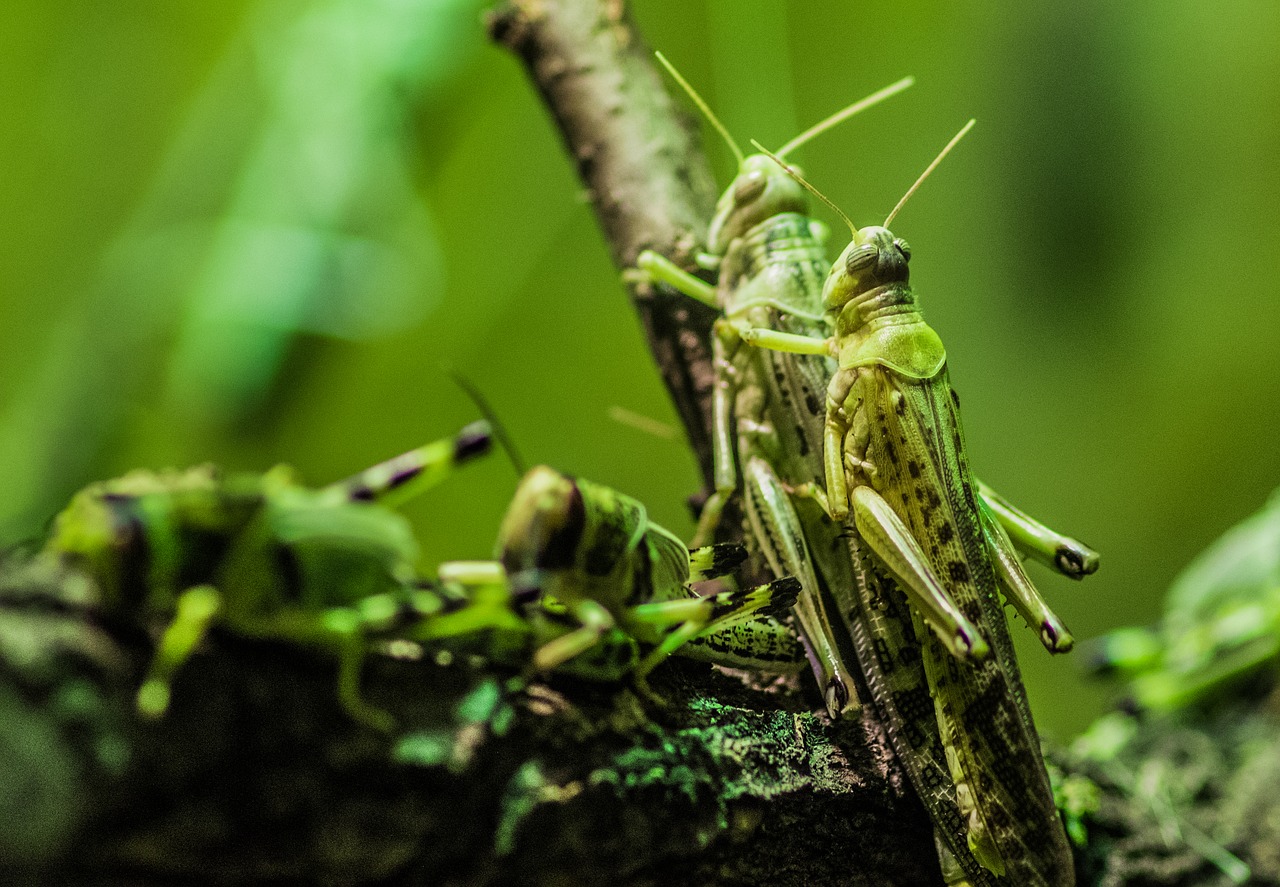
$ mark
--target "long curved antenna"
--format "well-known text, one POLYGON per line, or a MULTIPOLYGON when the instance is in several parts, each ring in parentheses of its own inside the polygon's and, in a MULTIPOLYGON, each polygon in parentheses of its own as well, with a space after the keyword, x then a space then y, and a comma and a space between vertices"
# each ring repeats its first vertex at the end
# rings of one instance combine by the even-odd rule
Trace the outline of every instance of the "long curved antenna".
POLYGON ((470 398, 484 418, 489 422, 493 430, 493 435, 507 455, 518 475, 522 476, 527 472, 527 468, 516 447, 513 440, 485 397, 474 383, 452 368, 444 367, 445 370, 453 381, 470 398))
POLYGON ((970 119, 966 125, 956 134, 925 170, 913 185, 907 191, 883 223, 883 227, 887 228, 908 200, 957 143, 961 140, 976 123, 976 119, 970 119))
POLYGON ((786 173, 835 212, 848 226, 852 234, 856 237, 858 231, 857 227, 847 215, 828 198, 809 183, 792 167, 779 157, 771 152, 753 138, 751 142, 752 146, 775 161, 786 173))
POLYGON ((727 129, 711 110, 709 106, 661 52, 654 52, 655 56, 677 82, 685 91, 711 124, 723 138, 734 154, 740 167, 744 159, 744 155, 741 149, 729 133, 727 129))
POLYGON ((832 128, 852 116, 877 104, 914 84, 914 77, 907 76, 852 104, 826 118, 792 139, 776 151, 776 158, 785 158, 787 154, 818 135, 832 128))

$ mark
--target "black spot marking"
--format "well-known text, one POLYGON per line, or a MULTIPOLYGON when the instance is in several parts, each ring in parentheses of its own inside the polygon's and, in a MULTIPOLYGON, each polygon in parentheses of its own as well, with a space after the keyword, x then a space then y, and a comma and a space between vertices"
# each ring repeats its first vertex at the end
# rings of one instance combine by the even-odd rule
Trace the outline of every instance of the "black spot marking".
POLYGON ((822 399, 817 396, 814 392, 807 390, 804 393, 805 404, 811 415, 818 416, 824 415, 825 411, 825 407, 822 399))
POLYGON ((947 521, 943 521, 936 531, 937 538, 940 543, 945 545, 951 541, 954 537, 954 529, 951 523, 947 521))
POLYGON ((1060 572, 1074 579, 1081 579, 1085 574, 1084 563, 1079 553, 1065 546, 1060 546, 1055 553, 1055 563, 1060 572))
POLYGON ((571 488, 568 509, 565 522, 551 533, 544 546, 537 554, 537 566, 547 570, 566 569, 573 566, 586 524, 586 514, 581 492, 576 483, 571 488))
POLYGON ((956 583, 968 583, 970 580, 970 574, 966 563, 962 561, 953 561, 948 564, 948 572, 952 581, 956 583))
POLYGON ((921 466, 914 460, 908 460, 907 465, 908 472, 912 478, 918 479, 921 475, 921 466))
POLYGON ((626 551, 639 516, 636 508, 621 500, 614 500, 614 508, 602 511, 596 525, 596 531, 583 560, 583 566, 588 575, 597 576, 607 575, 613 571, 626 551))
POLYGON ((151 545, 143 523, 136 511, 136 498, 109 494, 102 498, 109 508, 114 546, 119 555, 119 576, 122 607, 131 611, 140 608, 146 593, 152 558, 151 545))
POLYGON ((459 464, 488 453, 492 445, 492 436, 488 422, 475 422, 462 429, 454 440, 454 461, 459 464))
POLYGON ((785 617, 790 609, 795 605, 802 587, 800 581, 793 577, 787 577, 769 584, 772 591, 770 605, 761 611, 765 615, 770 615, 778 617, 785 617))
POLYGON ((651 558, 643 556, 637 559, 638 563, 633 575, 632 586, 626 602, 630 607, 649 601, 654 597, 652 573, 652 562, 651 558))
POLYGON ((420 474, 422 471, 423 466, 415 464, 396 469, 386 482, 385 489, 390 490, 397 488, 420 474))
POLYGON ((941 505, 941 499, 936 490, 930 489, 927 498, 927 504, 930 509, 935 509, 941 505))
POLYGON ((886 440, 884 443, 884 453, 889 462, 893 464, 898 464, 898 457, 896 450, 891 441, 886 440))
POLYGON ((958 410, 960 407, 960 400, 958 394, 954 388, 950 388, 950 396, 954 406, 958 410))
POLYGON ((900 392, 894 392, 892 398, 895 412, 898 416, 903 417, 906 415, 906 408, 905 399, 900 392))
POLYGON ((712 561, 708 575, 713 576, 724 576, 734 571, 745 562, 749 555, 745 547, 736 543, 723 543, 712 546, 712 561))
POLYGON ((807 457, 810 452, 810 448, 808 440, 803 428, 798 425, 795 428, 795 437, 798 443, 799 454, 803 457, 807 457))

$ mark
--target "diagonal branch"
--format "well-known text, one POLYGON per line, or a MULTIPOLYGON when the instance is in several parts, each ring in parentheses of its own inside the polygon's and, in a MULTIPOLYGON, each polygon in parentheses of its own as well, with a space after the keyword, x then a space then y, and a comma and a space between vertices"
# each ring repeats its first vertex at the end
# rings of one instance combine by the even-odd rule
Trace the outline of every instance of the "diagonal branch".
MULTIPOLYGON (((622 0, 513 0, 489 16, 489 34, 519 56, 557 124, 588 192, 619 270, 631 267, 640 251, 650 248, 681 261, 701 247, 716 198, 715 185, 692 121, 676 108, 652 62, 652 55, 631 22, 622 0)), ((713 377, 708 336, 715 312, 684 297, 645 284, 632 286, 631 297, 645 328, 652 353, 684 423, 706 480, 711 478, 710 399, 713 377)))

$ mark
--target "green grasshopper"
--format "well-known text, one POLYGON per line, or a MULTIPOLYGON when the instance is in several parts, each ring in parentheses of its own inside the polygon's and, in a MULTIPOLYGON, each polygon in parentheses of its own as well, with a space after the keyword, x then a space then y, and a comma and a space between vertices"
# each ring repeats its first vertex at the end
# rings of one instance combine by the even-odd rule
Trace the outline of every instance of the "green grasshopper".
MULTIPOLYGON (((718 285, 713 287, 652 252, 641 253, 637 264, 646 275, 725 312, 715 327, 713 345, 717 376, 713 406, 716 491, 705 506, 695 541, 708 539, 736 486, 740 460, 748 522, 775 575, 797 575, 805 589, 797 610, 808 651, 833 717, 858 704, 826 614, 822 591, 849 600, 856 581, 836 528, 787 497, 782 479, 822 480, 823 391, 834 369, 826 355, 764 354, 740 347, 744 330, 760 326, 814 338, 827 335, 820 289, 828 267, 821 241, 820 224, 808 218, 805 194, 764 151, 747 157, 694 89, 659 55, 660 59, 739 158, 739 174, 720 199, 707 241, 712 254, 703 264, 720 269, 718 285)), ((1096 553, 1040 525, 979 483, 983 499, 1022 551, 1077 579, 1097 567, 1096 553)), ((776 156, 783 156, 837 123, 909 86, 913 80, 906 78, 834 114, 786 144, 776 156)), ((1071 642, 1054 623, 1056 648, 1065 649, 1071 642)))
POLYGON ((1222 691, 1273 670, 1280 659, 1280 491, 1276 491, 1263 509, 1226 532, 1190 563, 1174 581, 1166 598, 1165 613, 1157 629, 1129 628, 1114 631, 1095 642, 1091 666, 1099 671, 1114 671, 1130 676, 1132 702, 1144 710, 1167 712, 1212 701, 1222 691))
POLYGON ((211 466, 161 473, 140 471, 87 487, 56 518, 43 551, 89 573, 101 588, 104 609, 115 617, 167 621, 136 699, 141 714, 158 718, 169 708, 171 680, 215 624, 243 637, 282 640, 333 651, 339 659, 337 682, 339 702, 358 721, 385 731, 392 726, 390 716, 363 701, 358 686, 369 635, 400 619, 406 606, 424 615, 438 609, 441 601, 416 583, 417 544, 405 519, 389 507, 436 485, 457 466, 489 450, 489 424, 478 421, 451 438, 428 444, 330 486, 314 489, 301 485, 291 467, 282 464, 261 475, 221 475, 211 466))
POLYGON ((836 522, 850 526, 849 546, 860 587, 846 614, 862 670, 900 758, 934 821, 948 883, 1009 883, 1058 887, 1075 883, 1071 855, 1055 806, 998 595, 1004 592, 1053 653, 1070 648, 1071 638, 1023 572, 1017 549, 1001 521, 1014 523, 1020 547, 1076 577, 1096 569, 1097 555, 1075 541, 1053 533, 983 490, 970 473, 959 423, 959 401, 947 378, 945 352, 937 335, 921 318, 908 278, 909 246, 886 228, 902 205, 967 128, 933 162, 882 226, 859 229, 847 220, 853 239, 830 269, 821 297, 834 333, 822 339, 759 327, 740 333, 749 344, 792 353, 833 356, 839 365, 827 388, 823 436, 824 490, 814 483, 807 488, 836 522))
POLYGON ((697 596, 687 583, 724 575, 745 560, 745 550, 733 543, 689 550, 673 534, 649 520, 641 502, 609 488, 538 466, 524 475, 501 526, 496 562, 449 562, 439 567, 443 585, 466 588, 466 606, 427 622, 409 638, 423 640, 460 634, 485 625, 474 623, 474 601, 482 594, 493 600, 505 600, 520 613, 527 631, 513 643, 536 642, 530 656, 533 671, 557 670, 608 681, 629 673, 643 689, 645 676, 671 653, 736 666, 776 672, 794 671, 799 659, 794 634, 769 617, 787 612, 799 591, 799 582, 789 578, 752 589, 697 596), (649 649, 641 659, 634 659, 636 648, 629 640, 649 649))
MULTIPOLYGON (((796 509, 782 479, 816 478, 821 472, 821 428, 815 424, 815 411, 821 411, 821 393, 832 370, 826 357, 781 356, 743 346, 741 330, 762 325, 804 335, 826 335, 819 290, 828 264, 822 244, 826 231, 808 215, 808 195, 763 152, 746 156, 703 100, 661 54, 658 58, 725 140, 738 161, 738 174, 720 199, 707 236, 709 255, 702 262, 719 270, 718 285, 711 286, 648 250, 636 262, 649 279, 659 281, 724 312, 714 325, 712 349, 717 372, 713 400, 713 447, 715 490, 703 508, 694 544, 711 539, 741 474, 744 507, 751 534, 776 576, 795 575, 803 587, 796 611, 807 652, 832 718, 858 708, 854 680, 844 661, 824 603, 824 590, 832 584, 851 588, 854 581, 838 533, 808 502, 796 509)), ((914 80, 906 77, 823 120, 778 150, 781 157, 843 120, 907 88, 914 80)))

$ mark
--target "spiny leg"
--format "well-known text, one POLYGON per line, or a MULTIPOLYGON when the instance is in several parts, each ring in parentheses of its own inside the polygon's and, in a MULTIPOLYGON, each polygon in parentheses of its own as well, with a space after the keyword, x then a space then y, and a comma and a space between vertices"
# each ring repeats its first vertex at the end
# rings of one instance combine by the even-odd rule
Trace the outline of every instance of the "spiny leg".
POLYGON ((136 705, 141 715, 157 718, 164 715, 169 706, 171 682, 178 669, 185 663, 205 635, 222 608, 222 596, 213 586, 199 585, 185 591, 177 599, 175 616, 164 632, 155 652, 146 677, 137 694, 136 705))
POLYGON ((979 480, 977 484, 981 499, 989 508, 1009 536, 1014 546, 1024 554, 1041 562, 1066 576, 1077 580, 1096 571, 1100 560, 1099 554, 1079 541, 1055 532, 1020 510, 979 480))
POLYGON ((788 578, 746 590, 734 590, 704 597, 692 596, 685 598, 650 602, 629 609, 628 623, 672 630, 665 631, 661 641, 642 661, 637 669, 637 676, 641 679, 658 664, 693 638, 712 634, 758 616, 784 614, 795 602, 801 585, 796 579, 788 578))
POLYGON ((960 659, 982 660, 989 651, 988 645, 977 629, 960 611, 931 565, 927 555, 908 527, 881 496, 868 486, 857 486, 853 492, 853 512, 858 533, 887 568, 902 584, 910 599, 951 654, 960 659))
POLYGON ((395 457, 327 487, 326 491, 346 501, 377 501, 390 506, 398 505, 436 486, 448 477, 457 467, 488 452, 492 444, 492 429, 488 422, 478 421, 468 425, 452 437, 438 440, 395 457))
POLYGON ((1059 618, 1048 606, 1023 569, 1014 547, 1004 529, 982 499, 978 501, 984 540, 1007 598, 1030 627, 1037 632, 1043 644, 1050 653, 1065 653, 1073 647, 1074 639, 1059 618))

